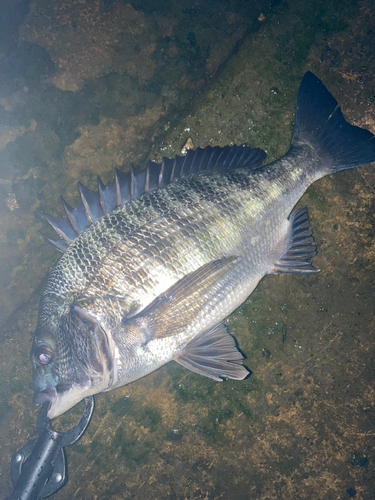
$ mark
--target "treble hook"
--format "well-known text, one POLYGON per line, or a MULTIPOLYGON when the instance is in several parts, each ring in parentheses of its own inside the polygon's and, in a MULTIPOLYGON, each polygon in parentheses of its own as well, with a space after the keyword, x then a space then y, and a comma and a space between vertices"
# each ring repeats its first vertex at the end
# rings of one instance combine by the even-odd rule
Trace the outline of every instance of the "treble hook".
POLYGON ((55 493, 64 486, 68 478, 64 447, 73 444, 79 440, 89 425, 94 409, 94 396, 85 397, 86 406, 82 417, 77 425, 68 431, 61 433, 54 431, 47 415, 51 402, 44 403, 39 411, 36 422, 36 427, 39 437, 29 442, 12 456, 10 467, 11 480, 14 487, 12 494, 4 500, 39 500, 47 497, 55 493))

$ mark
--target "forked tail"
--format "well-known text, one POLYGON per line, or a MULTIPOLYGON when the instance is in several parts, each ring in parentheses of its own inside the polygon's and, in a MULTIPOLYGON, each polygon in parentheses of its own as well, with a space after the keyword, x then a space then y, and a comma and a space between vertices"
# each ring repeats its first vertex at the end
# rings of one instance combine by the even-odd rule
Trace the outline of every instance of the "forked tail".
POLYGON ((350 124, 346 122, 336 100, 329 92, 320 80, 312 72, 307 72, 301 82, 298 94, 294 132, 292 142, 292 148, 309 143, 324 161, 325 174, 355 167, 369 163, 375 162, 375 136, 369 131, 350 124))

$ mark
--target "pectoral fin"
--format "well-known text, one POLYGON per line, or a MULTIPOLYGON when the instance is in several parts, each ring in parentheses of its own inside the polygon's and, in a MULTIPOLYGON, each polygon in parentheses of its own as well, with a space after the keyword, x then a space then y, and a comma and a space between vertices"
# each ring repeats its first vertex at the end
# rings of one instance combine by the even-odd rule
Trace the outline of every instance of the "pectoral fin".
POLYGON ((149 339, 164 338, 175 334, 185 329, 187 325, 192 323, 208 299, 209 294, 217 287, 219 282, 236 264, 239 260, 239 257, 229 256, 207 263, 195 271, 185 276, 158 297, 148 306, 134 317, 125 322, 129 324, 135 324, 142 328, 145 338, 149 339))
POLYGON ((242 380, 250 373, 242 364, 243 357, 237 348, 234 339, 223 324, 218 324, 213 328, 197 336, 179 352, 174 357, 175 361, 187 368, 195 372, 220 382, 224 378, 229 378, 237 380, 242 380))

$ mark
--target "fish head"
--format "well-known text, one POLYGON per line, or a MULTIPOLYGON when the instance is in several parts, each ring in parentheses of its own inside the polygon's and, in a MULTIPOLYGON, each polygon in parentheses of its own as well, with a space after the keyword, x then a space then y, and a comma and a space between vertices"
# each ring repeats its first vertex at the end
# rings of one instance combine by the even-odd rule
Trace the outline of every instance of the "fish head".
POLYGON ((56 314, 50 313, 40 315, 30 355, 33 370, 34 404, 51 403, 47 414, 50 419, 57 417, 64 413, 86 397, 106 390, 113 384, 113 350, 108 336, 98 320, 89 312, 79 307, 69 307, 68 313, 56 314))

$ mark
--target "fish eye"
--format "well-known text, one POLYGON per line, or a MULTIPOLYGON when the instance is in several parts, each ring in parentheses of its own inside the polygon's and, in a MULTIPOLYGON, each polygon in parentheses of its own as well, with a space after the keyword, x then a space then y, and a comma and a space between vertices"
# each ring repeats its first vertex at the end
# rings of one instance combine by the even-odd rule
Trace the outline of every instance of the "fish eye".
POLYGON ((52 358, 52 351, 51 347, 46 344, 39 344, 35 347, 34 352, 34 356, 37 362, 42 365, 47 365, 51 362, 52 358))

